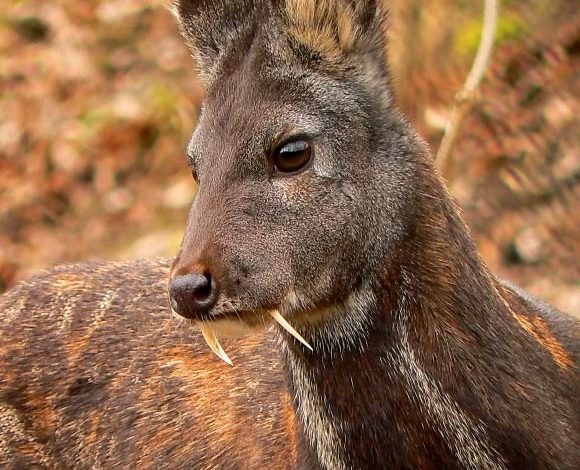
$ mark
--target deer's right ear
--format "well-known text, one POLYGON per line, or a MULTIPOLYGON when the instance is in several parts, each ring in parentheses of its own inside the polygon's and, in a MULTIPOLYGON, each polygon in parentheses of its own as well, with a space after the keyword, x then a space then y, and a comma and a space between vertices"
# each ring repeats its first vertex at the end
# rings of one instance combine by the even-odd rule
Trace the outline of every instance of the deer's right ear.
POLYGON ((179 22, 182 32, 193 52, 202 80, 206 82, 216 75, 217 70, 227 56, 234 52, 246 34, 252 30, 256 9, 254 1, 200 0, 176 0, 173 10, 179 22))

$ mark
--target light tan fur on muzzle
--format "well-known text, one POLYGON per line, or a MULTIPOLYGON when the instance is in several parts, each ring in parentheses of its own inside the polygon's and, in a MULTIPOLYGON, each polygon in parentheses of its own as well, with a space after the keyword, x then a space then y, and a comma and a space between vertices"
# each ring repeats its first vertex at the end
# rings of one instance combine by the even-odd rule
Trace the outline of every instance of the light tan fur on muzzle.
MULTIPOLYGON (((200 330, 202 333, 204 339, 210 348, 218 357, 232 367, 233 363, 221 345, 216 333, 210 323, 204 323, 206 322, 200 324, 200 330)), ((273 310, 268 312, 275 322, 276 322, 286 331, 311 351, 313 351, 312 347, 279 312, 278 310, 273 310)))

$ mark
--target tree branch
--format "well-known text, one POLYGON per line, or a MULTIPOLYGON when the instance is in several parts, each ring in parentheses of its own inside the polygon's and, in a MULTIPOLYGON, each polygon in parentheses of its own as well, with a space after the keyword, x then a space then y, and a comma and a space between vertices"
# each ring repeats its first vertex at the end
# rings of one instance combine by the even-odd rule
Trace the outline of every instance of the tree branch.
POLYGON ((487 69, 492 53, 498 19, 499 0, 485 0, 483 27, 481 40, 477 54, 469 74, 463 87, 456 96, 455 106, 441 142, 437 156, 439 167, 443 175, 451 182, 453 178, 453 151, 463 124, 464 120, 471 110, 475 101, 478 89, 487 69))

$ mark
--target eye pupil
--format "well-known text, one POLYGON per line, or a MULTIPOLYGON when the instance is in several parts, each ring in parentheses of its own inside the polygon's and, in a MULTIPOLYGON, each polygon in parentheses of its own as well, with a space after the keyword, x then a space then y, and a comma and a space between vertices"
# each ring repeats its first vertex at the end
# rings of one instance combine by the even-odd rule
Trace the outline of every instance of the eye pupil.
POLYGON ((281 147, 274 155, 274 165, 275 169, 278 173, 289 174, 297 172, 305 167, 310 162, 312 151, 310 144, 308 142, 301 140, 290 142, 281 147))

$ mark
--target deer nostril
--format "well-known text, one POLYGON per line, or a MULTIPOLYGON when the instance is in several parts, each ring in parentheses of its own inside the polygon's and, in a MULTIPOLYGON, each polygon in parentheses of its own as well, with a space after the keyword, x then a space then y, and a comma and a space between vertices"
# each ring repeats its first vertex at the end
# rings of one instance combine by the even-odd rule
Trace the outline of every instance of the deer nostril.
POLYGON ((201 275, 198 281, 198 284, 194 287, 193 292, 193 296, 196 300, 200 301, 204 301, 210 296, 212 289, 212 282, 211 277, 209 273, 205 273, 201 275))
POLYGON ((202 319, 203 316, 208 314, 217 301, 217 284, 209 272, 202 273, 191 273, 175 277, 171 282, 169 290, 173 309, 180 315, 190 319, 202 319))

